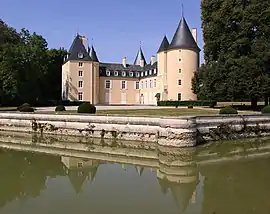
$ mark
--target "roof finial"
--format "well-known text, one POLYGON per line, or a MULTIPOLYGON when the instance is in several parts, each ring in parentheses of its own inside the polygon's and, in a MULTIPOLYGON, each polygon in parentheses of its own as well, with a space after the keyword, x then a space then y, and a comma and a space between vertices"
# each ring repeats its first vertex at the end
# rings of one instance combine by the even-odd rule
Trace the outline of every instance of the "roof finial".
POLYGON ((91 45, 93 48, 93 40, 94 40, 92 36, 91 41, 91 45))
POLYGON ((182 17, 184 17, 184 5, 182 3, 182 17))
POLYGON ((140 49, 142 45, 142 44, 141 40, 140 43, 140 49))

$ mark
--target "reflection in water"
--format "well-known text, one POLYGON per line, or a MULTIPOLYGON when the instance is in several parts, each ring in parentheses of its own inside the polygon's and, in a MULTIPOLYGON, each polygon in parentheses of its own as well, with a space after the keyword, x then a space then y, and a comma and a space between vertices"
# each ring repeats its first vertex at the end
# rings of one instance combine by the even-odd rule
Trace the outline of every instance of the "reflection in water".
POLYGON ((270 193, 270 170, 268 170, 270 163, 270 158, 266 157, 241 161, 222 162, 210 164, 199 164, 198 160, 194 160, 192 150, 182 150, 178 156, 172 155, 159 154, 159 167, 145 167, 137 165, 109 163, 108 161, 94 160, 63 156, 61 157, 41 154, 13 151, 0 151, 0 214, 19 213, 31 214, 38 213, 47 213, 54 214, 63 213, 67 214, 80 213, 126 213, 133 214, 141 213, 204 214, 223 214, 270 213, 269 197, 270 193))

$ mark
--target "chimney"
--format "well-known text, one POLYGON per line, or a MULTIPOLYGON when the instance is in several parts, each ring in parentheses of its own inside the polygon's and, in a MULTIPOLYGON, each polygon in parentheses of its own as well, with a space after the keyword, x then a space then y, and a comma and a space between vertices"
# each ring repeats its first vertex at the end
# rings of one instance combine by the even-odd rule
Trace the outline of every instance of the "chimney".
POLYGON ((156 61, 156 57, 155 56, 151 56, 151 65, 153 65, 156 61))
POLYGON ((197 29, 196 28, 192 28, 192 35, 196 43, 197 43, 197 29))
POLYGON ((87 38, 84 36, 80 36, 80 38, 82 42, 86 49, 87 47, 88 43, 87 45, 88 41, 87 38))
POLYGON ((125 68, 126 66, 126 57, 123 57, 122 60, 122 64, 125 68))

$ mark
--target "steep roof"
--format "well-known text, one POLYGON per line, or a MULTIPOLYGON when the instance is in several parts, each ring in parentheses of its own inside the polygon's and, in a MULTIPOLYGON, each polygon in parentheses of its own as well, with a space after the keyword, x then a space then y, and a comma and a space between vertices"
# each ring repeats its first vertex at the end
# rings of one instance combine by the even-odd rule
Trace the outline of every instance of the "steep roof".
POLYGON ((79 34, 77 34, 77 35, 73 41, 73 42, 69 50, 67 59, 65 60, 78 60, 87 61, 91 61, 91 58, 87 52, 86 48, 85 48, 84 44, 83 44, 79 34))
POLYGON ((90 51, 90 54, 89 54, 92 60, 92 61, 99 62, 96 52, 92 44, 90 51))
POLYGON ((186 21, 184 17, 183 16, 174 35, 169 47, 168 46, 168 50, 175 49, 193 49, 197 51, 201 51, 200 50, 197 44, 194 39, 186 21))
POLYGON ((167 50, 169 46, 170 45, 168 40, 166 36, 165 35, 160 46, 157 53, 162 52, 167 50))
POLYGON ((140 47, 138 51, 137 55, 134 62, 134 65, 140 65, 140 60, 143 60, 144 61, 144 65, 146 65, 147 64, 142 50, 141 47, 140 47))

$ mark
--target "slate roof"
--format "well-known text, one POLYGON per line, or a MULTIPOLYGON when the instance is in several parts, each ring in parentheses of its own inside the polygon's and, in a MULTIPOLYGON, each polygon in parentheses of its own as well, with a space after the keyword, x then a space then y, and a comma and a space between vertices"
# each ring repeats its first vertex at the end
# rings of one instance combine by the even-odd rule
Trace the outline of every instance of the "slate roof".
POLYGON ((157 74, 157 63, 156 61, 153 65, 149 64, 143 67, 136 65, 127 64, 127 65, 125 68, 122 64, 116 63, 100 63, 100 76, 120 77, 121 77, 142 78, 152 76, 156 76, 157 74), (156 73, 153 72, 154 69, 156 69, 156 73), (137 72, 140 75, 138 76, 137 77, 137 72), (145 72, 147 72, 147 75, 145 75, 145 72), (151 69, 151 73, 150 75, 150 71, 151 69), (143 73, 143 77, 142 75, 141 73, 143 73), (132 73, 131 75, 129 74, 132 73))
POLYGON ((168 48, 168 50, 177 49, 193 49, 197 51, 201 51, 200 50, 197 44, 194 39, 186 21, 184 17, 183 16, 181 20, 170 44, 168 48))
POLYGON ((99 62, 96 52, 92 44, 90 51, 90 54, 89 54, 92 60, 92 61, 99 62))
POLYGON ((69 50, 68 55, 66 59, 66 61, 73 60, 90 61, 91 61, 91 58, 88 53, 81 39, 79 34, 77 34, 77 35, 73 41, 73 42, 69 50), (80 56, 81 54, 82 58, 80 58, 80 56))
POLYGON ((166 36, 165 35, 160 46, 157 52, 158 53, 162 52, 167 50, 169 46, 170 45, 168 40, 166 36))
POLYGON ((148 64, 147 63, 146 61, 142 50, 141 47, 140 47, 138 51, 137 55, 134 62, 134 65, 140 65, 140 60, 143 60, 144 61, 144 65, 148 64))

